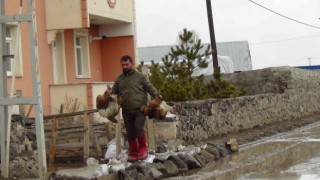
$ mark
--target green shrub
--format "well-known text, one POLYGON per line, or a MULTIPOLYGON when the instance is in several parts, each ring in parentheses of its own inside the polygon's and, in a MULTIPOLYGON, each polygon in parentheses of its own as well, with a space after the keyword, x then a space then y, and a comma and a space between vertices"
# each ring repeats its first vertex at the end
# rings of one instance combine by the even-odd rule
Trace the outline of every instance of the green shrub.
MULTIPOLYGON (((203 53, 199 52, 203 47, 201 40, 194 37, 193 32, 184 29, 179 35, 179 44, 171 48, 170 52, 162 58, 163 65, 160 66, 159 63, 154 63, 153 60, 149 69, 151 74, 149 78, 152 84, 159 90, 166 101, 178 101, 195 100, 213 98, 225 98, 241 96, 247 94, 244 89, 237 90, 236 87, 229 83, 228 81, 221 79, 220 68, 214 69, 214 79, 207 83, 204 82, 204 76, 192 77, 193 72, 195 68, 206 68, 208 65, 207 58, 212 54, 210 45, 206 47, 203 53)), ((140 69, 143 62, 142 63, 138 69, 140 69)))

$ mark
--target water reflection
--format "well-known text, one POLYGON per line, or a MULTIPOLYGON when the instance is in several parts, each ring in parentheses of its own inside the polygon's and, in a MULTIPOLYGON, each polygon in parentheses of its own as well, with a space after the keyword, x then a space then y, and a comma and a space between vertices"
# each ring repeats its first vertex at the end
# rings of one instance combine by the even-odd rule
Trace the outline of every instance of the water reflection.
POLYGON ((196 174, 190 176, 180 177, 174 179, 215 179, 217 180, 232 179, 291 179, 295 180, 302 179, 320 179, 320 128, 316 126, 315 128, 292 133, 285 136, 278 136, 277 138, 269 140, 251 147, 242 149, 239 153, 233 155, 221 161, 213 163, 201 170, 196 174))

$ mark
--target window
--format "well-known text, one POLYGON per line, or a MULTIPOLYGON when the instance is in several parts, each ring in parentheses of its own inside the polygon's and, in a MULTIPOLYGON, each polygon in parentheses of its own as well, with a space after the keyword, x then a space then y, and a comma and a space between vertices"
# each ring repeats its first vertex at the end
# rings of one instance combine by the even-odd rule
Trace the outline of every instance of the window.
POLYGON ((66 75, 65 57, 64 44, 64 33, 62 32, 58 32, 57 34, 56 32, 56 37, 54 41, 52 43, 52 52, 53 66, 54 84, 64 84, 67 82, 66 75))
POLYGON ((15 68, 15 75, 18 76, 22 76, 22 68, 21 43, 20 38, 21 34, 19 33, 17 36, 18 30, 18 26, 13 24, 9 24, 6 28, 6 41, 5 48, 6 46, 5 55, 14 55, 14 57, 12 58, 7 59, 6 64, 5 63, 6 68, 7 76, 12 76, 13 68, 15 68), (15 63, 14 61, 15 59, 15 63))
POLYGON ((75 31, 74 36, 75 52, 75 56, 76 72, 76 76, 79 78, 89 78, 90 76, 90 63, 89 56, 88 31, 75 31))
MULTIPOLYGON (((7 26, 6 31, 6 48, 5 55, 13 55, 13 45, 11 32, 11 28, 8 28, 7 26)), ((12 75, 12 64, 13 58, 7 58, 5 66, 6 68, 7 75, 10 76, 12 75)))

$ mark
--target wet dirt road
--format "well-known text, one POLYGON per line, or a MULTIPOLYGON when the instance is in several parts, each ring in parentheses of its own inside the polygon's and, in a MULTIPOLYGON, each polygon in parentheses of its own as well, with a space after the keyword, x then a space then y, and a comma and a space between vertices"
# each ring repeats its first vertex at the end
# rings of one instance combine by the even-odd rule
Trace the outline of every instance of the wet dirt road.
POLYGON ((288 179, 292 180, 305 179, 320 179, 320 123, 318 122, 293 131, 268 138, 241 146, 239 152, 229 157, 211 164, 192 175, 176 177, 173 179, 216 179, 220 180, 231 179, 281 179, 288 179))

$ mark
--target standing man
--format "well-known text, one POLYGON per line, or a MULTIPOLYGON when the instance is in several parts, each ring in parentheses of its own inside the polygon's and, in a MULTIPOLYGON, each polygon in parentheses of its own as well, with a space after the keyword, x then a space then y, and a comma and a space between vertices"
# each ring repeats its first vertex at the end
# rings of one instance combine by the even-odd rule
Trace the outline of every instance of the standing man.
POLYGON ((123 72, 123 73, 119 75, 114 84, 110 93, 117 94, 120 100, 119 103, 122 109, 122 113, 127 134, 129 145, 129 154, 128 161, 146 160, 148 153, 146 142, 146 136, 144 131, 144 127, 146 119, 140 108, 144 105, 146 105, 148 100, 147 93, 154 97, 162 99, 161 95, 158 93, 157 89, 153 86, 145 75, 139 72, 134 69, 134 63, 131 57, 126 55, 121 58, 120 62, 123 72))

